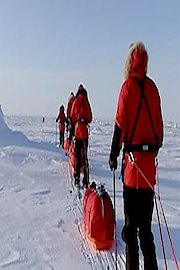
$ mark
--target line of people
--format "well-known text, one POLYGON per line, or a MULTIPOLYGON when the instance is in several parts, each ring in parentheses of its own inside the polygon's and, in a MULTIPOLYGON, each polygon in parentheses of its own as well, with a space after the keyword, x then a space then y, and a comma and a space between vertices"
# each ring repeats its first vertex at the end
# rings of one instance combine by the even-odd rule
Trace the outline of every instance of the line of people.
MULTIPOLYGON (((111 150, 109 160, 110 169, 114 171, 117 169, 117 161, 121 148, 123 147, 122 171, 123 191, 124 208, 125 224, 122 231, 122 238, 126 244, 126 270, 139 270, 139 240, 144 260, 144 270, 157 270, 158 268, 153 234, 151 230, 152 217, 154 205, 154 189, 156 182, 156 169, 155 160, 163 140, 163 123, 161 111, 161 103, 158 89, 153 80, 147 76, 148 55, 144 44, 140 42, 132 43, 129 49, 124 70, 124 81, 120 91, 115 119, 115 123, 111 146, 111 150), (138 172, 138 168, 142 173, 138 172), (148 179, 149 183, 144 179, 148 179)), ((81 84, 74 98, 73 94, 69 102, 71 109, 67 109, 67 124, 70 135, 70 141, 75 135, 75 147, 76 163, 74 176, 76 185, 79 185, 80 177, 80 159, 81 151, 83 151, 85 160, 87 161, 88 133, 88 125, 92 120, 92 112, 87 96, 87 92, 81 84)), ((84 180, 85 186, 88 186, 89 178, 88 163, 84 175, 84 180)), ((57 119, 60 123, 66 118, 59 115, 57 119)), ((59 143, 63 146, 63 139, 61 138, 59 143)), ((65 129, 62 122, 62 132, 65 129)))
POLYGON ((89 183, 89 169, 87 153, 89 132, 88 126, 92 120, 92 111, 86 90, 82 84, 80 84, 77 92, 75 96, 73 92, 71 92, 66 111, 67 116, 65 116, 65 110, 63 105, 60 106, 59 113, 55 121, 59 123, 59 136, 60 146, 64 148, 64 144, 65 124, 66 126, 66 130, 68 134, 69 144, 74 142, 75 152, 75 172, 74 170, 75 185, 78 186, 80 185, 80 168, 83 162, 83 178, 82 182, 84 187, 87 188, 89 183))

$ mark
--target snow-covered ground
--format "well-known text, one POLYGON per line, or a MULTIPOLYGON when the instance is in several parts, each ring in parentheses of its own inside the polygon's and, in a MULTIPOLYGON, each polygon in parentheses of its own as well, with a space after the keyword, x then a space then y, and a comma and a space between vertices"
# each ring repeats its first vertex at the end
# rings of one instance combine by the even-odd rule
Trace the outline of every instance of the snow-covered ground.
MULTIPOLYGON (((108 252, 95 252, 90 248, 81 232, 81 220, 82 214, 81 203, 76 194, 72 189, 67 157, 62 149, 57 148, 57 128, 54 118, 46 118, 43 124, 41 117, 29 117, 3 116, 0 109, 0 269, 15 270, 74 270, 95 269, 99 270, 114 269, 114 251, 108 252)), ((160 152, 159 159, 158 179, 163 207, 169 228, 178 262, 180 263, 180 251, 179 247, 180 237, 180 125, 169 122, 165 129, 165 135, 164 146, 160 152)), ((90 169, 90 179, 105 184, 106 188, 113 200, 113 192, 112 175, 109 169, 108 162, 113 126, 113 121, 101 120, 95 120, 90 129, 89 157, 90 169)), ((122 187, 118 169, 116 175, 117 181, 116 188, 118 251, 118 269, 124 269, 124 245, 121 239, 121 231, 124 219, 123 214, 122 187)), ((158 226, 156 211, 154 211, 153 224, 153 230, 156 244, 159 269, 165 269, 158 226)), ((163 219, 161 218, 162 227, 166 249, 166 254, 169 270, 177 269, 172 254, 163 219)))

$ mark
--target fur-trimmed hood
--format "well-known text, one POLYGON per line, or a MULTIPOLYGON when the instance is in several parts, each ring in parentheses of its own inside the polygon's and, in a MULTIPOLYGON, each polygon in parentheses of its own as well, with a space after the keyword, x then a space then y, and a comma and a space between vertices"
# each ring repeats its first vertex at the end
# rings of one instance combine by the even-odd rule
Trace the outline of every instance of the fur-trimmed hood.
POLYGON ((144 78, 147 72, 148 56, 146 49, 143 43, 141 42, 135 42, 130 46, 125 64, 124 71, 124 78, 126 81, 129 77, 133 77, 138 79, 141 80, 144 78))

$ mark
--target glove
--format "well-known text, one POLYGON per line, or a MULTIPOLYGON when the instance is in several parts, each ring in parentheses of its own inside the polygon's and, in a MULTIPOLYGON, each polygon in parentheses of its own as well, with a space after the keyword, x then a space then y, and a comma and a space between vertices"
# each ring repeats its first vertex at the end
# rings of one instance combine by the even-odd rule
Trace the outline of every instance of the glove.
POLYGON ((117 157, 116 157, 111 154, 110 153, 109 164, 111 171, 114 170, 114 172, 117 168, 117 157))
POLYGON ((115 171, 117 168, 117 157, 119 156, 120 148, 121 150, 120 139, 121 131, 118 125, 116 124, 115 124, 113 137, 112 142, 110 155, 109 162, 110 169, 115 171))

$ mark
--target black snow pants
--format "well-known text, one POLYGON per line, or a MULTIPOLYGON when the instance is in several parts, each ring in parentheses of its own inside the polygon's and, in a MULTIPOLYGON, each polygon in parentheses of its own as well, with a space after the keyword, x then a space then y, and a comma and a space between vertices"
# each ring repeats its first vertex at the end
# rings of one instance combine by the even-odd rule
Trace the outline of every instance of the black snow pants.
POLYGON ((84 140, 77 140, 76 138, 75 143, 75 185, 80 183, 80 174, 81 166, 83 166, 83 185, 84 187, 88 187, 89 181, 89 172, 88 159, 87 155, 88 139, 84 140))
POLYGON ((139 240, 141 249, 144 259, 144 270, 158 270, 154 241, 153 234, 151 230, 151 226, 152 218, 154 203, 154 191, 147 189, 139 189, 129 188, 124 186, 123 196, 124 204, 125 224, 122 231, 122 237, 126 245, 126 270, 139 270, 139 257, 138 236, 139 240))
POLYGON ((60 147, 61 145, 64 149, 64 131, 60 131, 59 137, 60 143, 60 147))

